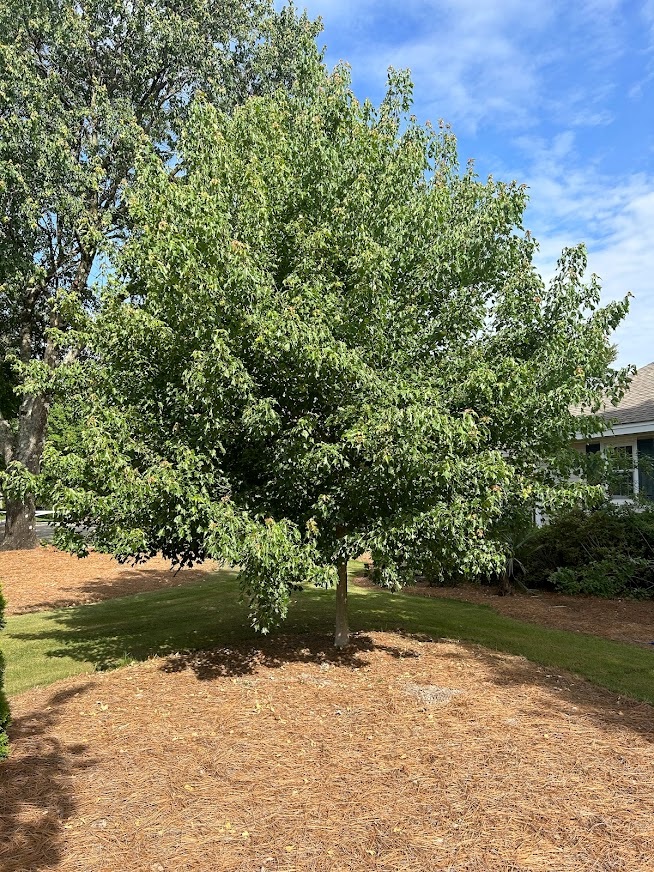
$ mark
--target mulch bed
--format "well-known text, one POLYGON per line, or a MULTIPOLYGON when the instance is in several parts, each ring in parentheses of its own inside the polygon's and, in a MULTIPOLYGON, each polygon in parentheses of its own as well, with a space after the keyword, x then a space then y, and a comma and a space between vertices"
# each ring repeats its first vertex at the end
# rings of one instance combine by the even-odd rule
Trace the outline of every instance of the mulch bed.
POLYGON ((0 867, 6 872, 41 869, 164 872, 277 872, 361 870, 522 871, 651 870, 654 853, 654 710, 516 658, 461 644, 381 633, 357 637, 347 653, 337 654, 328 639, 268 639, 259 644, 192 656, 178 656, 66 682, 14 698, 13 755, 0 769, 0 867))
POLYGON ((589 597, 576 597, 541 591, 531 594, 517 592, 515 596, 499 597, 495 588, 469 584, 463 584, 453 587, 431 587, 421 584, 405 589, 407 593, 425 596, 451 598, 490 606, 500 613, 517 619, 555 628, 592 634, 620 641, 650 646, 654 643, 654 600, 641 601, 631 600, 607 600, 589 597))
POLYGON ((33 550, 0 552, 0 585, 7 603, 6 614, 11 615, 89 603, 156 589, 196 583, 218 567, 210 561, 197 568, 172 571, 170 562, 157 557, 135 567, 119 563, 108 555, 93 553, 81 559, 47 545, 33 550))

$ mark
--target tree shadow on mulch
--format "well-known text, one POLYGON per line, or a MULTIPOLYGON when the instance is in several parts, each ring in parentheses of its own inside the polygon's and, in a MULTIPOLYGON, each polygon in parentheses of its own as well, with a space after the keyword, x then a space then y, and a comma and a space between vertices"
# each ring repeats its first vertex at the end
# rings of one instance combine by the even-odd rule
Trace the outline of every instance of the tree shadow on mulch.
MULTIPOLYGON (((331 616, 323 606, 322 592, 305 591, 298 600, 289 633, 257 639, 248 624, 246 606, 238 602, 238 582, 217 574, 206 581, 177 591, 174 596, 161 593, 110 601, 87 607, 66 610, 46 616, 47 629, 28 633, 8 628, 5 636, 27 641, 49 642, 49 649, 37 656, 70 658, 94 664, 96 668, 110 668, 130 660, 140 660, 152 655, 169 656, 168 669, 192 668, 203 681, 223 675, 246 675, 261 665, 274 667, 285 662, 325 663, 351 668, 364 667, 371 643, 364 634, 374 629, 402 633, 397 626, 416 621, 415 613, 400 599, 392 612, 387 594, 366 593, 364 611, 353 607, 352 618, 363 634, 353 636, 353 645, 341 653, 332 646, 331 616), (197 652, 174 657, 174 652, 197 652)), ((572 706, 576 705, 603 726, 618 723, 642 735, 651 736, 652 707, 627 700, 584 681, 571 678, 546 678, 564 673, 557 666, 542 668, 530 662, 493 655, 494 641, 486 648, 474 645, 465 646, 488 658, 499 683, 544 684, 572 706)), ((485 616, 480 607, 464 603, 466 614, 461 616, 459 608, 441 608, 428 619, 435 630, 434 637, 458 633, 465 624, 485 616)), ((519 625, 507 618, 495 617, 487 635, 494 640, 504 627, 513 633, 513 646, 529 642, 529 626, 519 625)), ((622 662, 627 670, 631 662, 625 645, 615 649, 614 673, 622 662)), ((592 656, 587 638, 579 636, 579 647, 584 648, 586 661, 592 656)), ((407 638, 426 642, 429 637, 415 636, 407 630, 407 638)), ((606 658, 614 656, 612 646, 606 658)))
POLYGON ((95 761, 87 755, 87 747, 82 744, 63 744, 54 735, 59 709, 73 696, 88 687, 88 683, 52 694, 45 709, 14 719, 9 729, 12 755, 0 765, 0 868, 5 872, 22 872, 56 867, 62 858, 63 846, 63 826, 76 810, 70 776, 76 771, 93 766, 95 761))
POLYGON ((308 635, 283 635, 269 637, 254 644, 243 644, 236 646, 169 656, 161 667, 164 672, 173 673, 191 669, 199 681, 209 681, 224 677, 240 677, 254 674, 260 668, 280 668, 291 663, 311 664, 324 668, 338 667, 350 669, 360 669, 370 664, 364 654, 381 651, 396 659, 416 659, 419 655, 411 649, 375 643, 373 639, 364 633, 352 634, 350 644, 344 649, 334 648, 333 635, 320 633, 308 635))
MULTIPOLYGON (((397 629, 394 634, 410 641, 435 644, 454 642, 490 668, 494 683, 501 687, 537 686, 547 690, 551 700, 545 713, 550 716, 555 708, 559 708, 563 716, 569 716, 572 710, 576 716, 590 717, 602 729, 627 729, 654 743, 653 706, 623 697, 555 668, 545 668, 525 659, 491 651, 478 645, 447 639, 435 639, 425 634, 417 634, 397 629)), ((226 677, 240 677, 253 674, 260 668, 280 668, 289 663, 304 663, 326 668, 361 669, 369 664, 366 654, 381 651, 394 658, 417 658, 421 655, 407 647, 379 644, 363 632, 352 635, 350 645, 345 649, 334 649, 332 636, 327 634, 270 637, 256 644, 246 643, 237 646, 170 656, 161 667, 163 671, 174 673, 190 669, 201 682, 226 677)), ((450 651, 442 651, 438 657, 460 661, 461 655, 450 651)))
MULTIPOLYGON (((654 743, 654 709, 650 704, 619 695, 556 667, 544 667, 523 658, 492 651, 481 646, 464 642, 457 642, 461 647, 471 652, 475 658, 490 668, 494 683, 500 687, 519 687, 526 686, 542 688, 548 692, 547 708, 543 712, 544 717, 548 717, 557 709, 563 717, 588 717, 603 730, 626 729, 640 736, 650 743, 654 743)), ((443 654, 444 658, 458 660, 460 655, 448 652, 443 654)))

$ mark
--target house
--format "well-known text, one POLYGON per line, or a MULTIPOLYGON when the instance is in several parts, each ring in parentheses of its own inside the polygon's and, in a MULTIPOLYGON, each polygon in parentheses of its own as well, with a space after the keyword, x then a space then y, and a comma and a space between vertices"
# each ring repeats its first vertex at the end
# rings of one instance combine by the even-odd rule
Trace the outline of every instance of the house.
POLYGON ((607 421, 607 427, 589 441, 579 438, 574 444, 577 449, 586 453, 602 452, 613 450, 619 458, 624 457, 624 464, 619 464, 620 470, 614 477, 608 490, 614 502, 621 503, 628 502, 638 495, 654 499, 654 362, 638 370, 621 402, 616 406, 607 406, 598 414, 607 421))

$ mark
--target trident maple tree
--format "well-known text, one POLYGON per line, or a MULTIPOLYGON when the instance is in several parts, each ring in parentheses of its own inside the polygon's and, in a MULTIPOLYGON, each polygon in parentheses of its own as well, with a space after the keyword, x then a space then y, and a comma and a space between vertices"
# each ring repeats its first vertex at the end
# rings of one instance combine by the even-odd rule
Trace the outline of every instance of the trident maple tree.
POLYGON ((179 148, 180 161, 173 178, 153 153, 143 153, 129 205, 131 232, 117 275, 107 284, 97 317, 78 320, 76 338, 83 355, 65 369, 69 440, 49 445, 48 466, 61 541, 82 553, 89 545, 137 559, 160 552, 179 563, 217 557, 238 564, 255 625, 264 631, 285 616, 292 590, 308 581, 337 584, 336 645, 347 644, 347 562, 352 557, 371 550, 381 583, 394 587, 428 561, 439 573, 493 571, 503 564, 502 548, 489 532, 508 506, 570 503, 592 489, 568 482, 565 475, 575 462, 568 447, 571 434, 592 421, 572 417, 571 404, 593 405, 601 393, 619 393, 628 373, 611 370, 607 337, 626 312, 626 301, 599 308, 599 287, 581 280, 586 260, 582 248, 564 251, 556 278, 545 288, 531 261, 536 243, 521 227, 527 192, 519 184, 479 179, 471 166, 460 172, 453 135, 409 118, 411 86, 405 74, 392 74, 387 96, 379 107, 356 101, 344 67, 329 75, 311 58, 296 92, 249 100, 230 116, 202 99, 195 102, 179 148))

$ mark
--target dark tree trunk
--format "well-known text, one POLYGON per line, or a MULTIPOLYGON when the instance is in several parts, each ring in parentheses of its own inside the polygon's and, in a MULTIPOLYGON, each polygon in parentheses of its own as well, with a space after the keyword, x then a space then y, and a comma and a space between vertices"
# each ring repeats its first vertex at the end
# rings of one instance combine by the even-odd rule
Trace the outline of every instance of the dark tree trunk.
POLYGON ((7 501, 6 510, 5 533, 0 550, 24 550, 36 548, 39 544, 36 530, 34 498, 28 494, 25 501, 7 501))
MULTIPOLYGON (((11 462, 19 464, 32 474, 39 475, 47 428, 50 399, 45 395, 25 395, 20 405, 17 430, 13 435, 6 421, 0 420, 0 435, 3 448, 5 465, 11 462)), ((39 544, 36 532, 35 496, 27 492, 23 500, 12 499, 5 493, 6 515, 4 538, 0 537, 0 550, 19 550, 36 548, 39 544)), ((26 300, 23 326, 20 342, 20 360, 25 364, 33 360, 34 342, 32 316, 37 297, 34 289, 26 300)), ((79 291, 87 281, 94 255, 83 254, 72 287, 73 291, 79 291)), ((42 360, 52 370, 57 365, 58 351, 52 336, 46 337, 42 360)), ((49 324, 50 328, 60 328, 62 323, 59 315, 53 310, 49 324)), ((40 293, 44 293, 46 289, 44 284, 40 289, 40 293)))
POLYGON ((512 583, 508 573, 506 570, 503 570, 500 575, 498 589, 498 594, 501 596, 513 595, 514 592, 512 583))
POLYGON ((346 647, 349 641, 349 632, 347 608, 347 586, 348 582, 347 573, 348 560, 344 560, 337 563, 338 581, 336 591, 336 608, 335 631, 335 646, 339 648, 346 647))
MULTIPOLYGON (((22 401, 19 413, 18 430, 10 457, 12 461, 21 464, 29 473, 38 474, 40 470, 40 463, 46 434, 48 403, 44 397, 27 396, 22 401)), ((27 493, 23 500, 17 500, 6 497, 6 511, 5 534, 0 546, 0 550, 16 550, 31 549, 39 546, 36 531, 35 500, 33 494, 27 493)))

